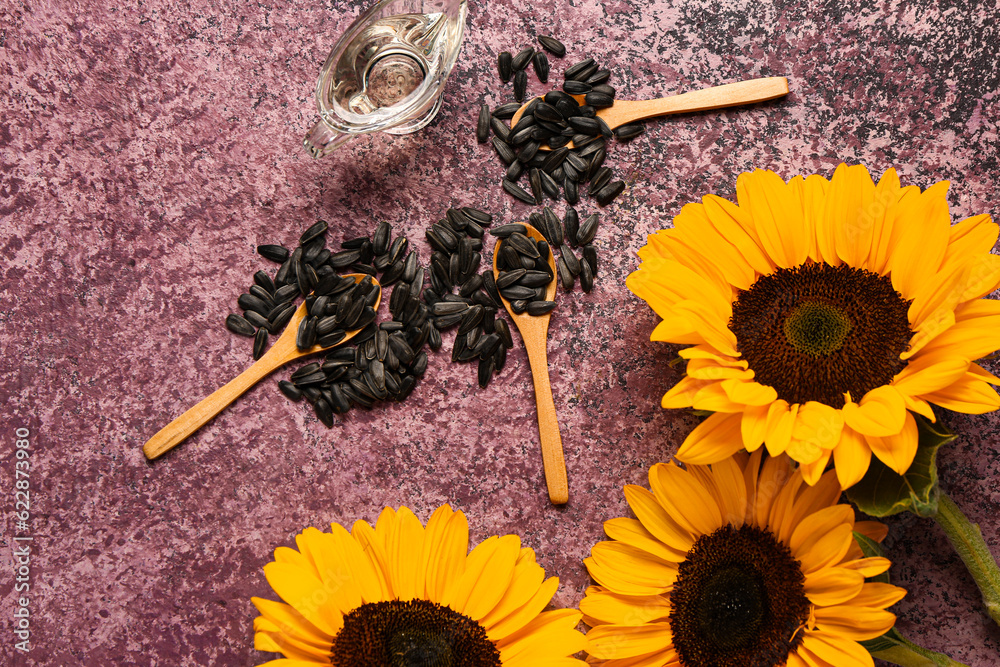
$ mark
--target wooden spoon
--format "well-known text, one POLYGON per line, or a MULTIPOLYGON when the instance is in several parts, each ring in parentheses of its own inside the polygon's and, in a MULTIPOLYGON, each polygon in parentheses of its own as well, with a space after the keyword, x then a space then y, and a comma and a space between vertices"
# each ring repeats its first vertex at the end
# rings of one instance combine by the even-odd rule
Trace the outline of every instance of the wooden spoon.
MULTIPOLYGON (((306 305, 304 301, 296 310, 281 335, 264 355, 246 370, 168 424, 153 436, 142 448, 147 459, 154 459, 181 443, 259 381, 278 368, 296 359, 341 345, 354 337, 361 329, 348 332, 344 339, 333 346, 323 347, 316 345, 304 351, 297 348, 296 341, 299 324, 306 314, 306 305)), ((365 278, 367 274, 346 274, 359 282, 365 278)), ((380 292, 374 308, 378 309, 381 297, 381 285, 373 279, 380 292)))
MULTIPOLYGON (((549 377, 547 358, 547 334, 551 312, 543 315, 515 314, 506 298, 501 297, 504 306, 518 328, 526 349, 533 378, 544 472, 550 501, 554 504, 565 504, 568 500, 568 489, 567 474, 559 429, 549 377)), ((553 300, 556 290, 557 278, 553 277, 546 289, 545 300, 553 300)), ((543 236, 531 225, 523 223, 528 236, 536 240, 544 240, 543 236)), ((494 277, 498 276, 497 261, 502 243, 499 239, 494 249, 494 277)), ((548 261, 552 274, 556 277, 556 267, 554 257, 550 247, 548 261)))
MULTIPOLYGON (((596 115, 605 121, 611 129, 637 121, 663 115, 701 111, 761 102, 784 96, 789 92, 787 77, 770 77, 737 82, 652 100, 616 100, 612 106, 597 110, 596 115)), ((511 127, 515 126, 523 114, 528 104, 524 104, 515 114, 511 120, 511 127)), ((585 95, 578 95, 574 98, 582 104, 585 95)), ((543 144, 539 150, 551 150, 547 145, 543 144)), ((570 142, 567 146, 572 148, 574 143, 570 142)))

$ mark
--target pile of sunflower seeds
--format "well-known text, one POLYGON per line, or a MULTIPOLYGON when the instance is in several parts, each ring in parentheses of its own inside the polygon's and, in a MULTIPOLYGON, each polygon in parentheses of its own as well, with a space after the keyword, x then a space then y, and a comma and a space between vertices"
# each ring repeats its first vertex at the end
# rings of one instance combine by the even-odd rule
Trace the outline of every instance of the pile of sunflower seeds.
MULTIPOLYGON (((527 47, 514 56, 505 50, 498 58, 498 72, 505 83, 513 76, 516 102, 504 104, 491 112, 486 104, 480 108, 476 130, 479 143, 488 142, 491 129, 493 134, 492 145, 507 169, 501 184, 505 191, 525 203, 539 205, 545 196, 557 201, 562 195, 571 206, 579 202, 580 186, 589 182, 588 194, 603 208, 625 190, 625 182, 612 179, 611 170, 603 166, 606 156, 606 141, 613 136, 622 141, 638 136, 644 129, 641 124, 624 125, 612 131, 598 115, 596 110, 613 105, 616 92, 608 83, 611 73, 589 57, 566 69, 563 90, 551 90, 531 101, 515 125, 510 127, 502 121, 512 119, 521 106, 527 80, 525 69, 532 62, 540 81, 547 82, 549 73, 548 61, 543 52, 527 47), (517 183, 525 172, 528 176, 530 192, 517 183), (584 95, 583 105, 574 96, 584 95), (552 150, 541 151, 543 145, 552 150), (567 146, 572 140, 573 148, 567 146)), ((557 40, 548 36, 538 38, 543 47, 559 57, 565 54, 565 47, 557 40)))
POLYGON ((433 314, 435 327, 438 331, 458 327, 452 354, 452 362, 478 362, 478 384, 485 389, 492 377, 505 366, 507 351, 514 345, 507 321, 496 316, 502 309, 501 298, 491 269, 480 271, 485 228, 492 223, 492 215, 468 207, 447 209, 445 217, 426 230, 426 237, 433 250, 430 267, 430 287, 423 291, 423 299, 433 314))
POLYGON ((408 240, 402 236, 392 239, 391 226, 382 222, 372 236, 347 240, 335 254, 326 248, 327 223, 320 221, 302 235, 294 252, 281 245, 259 245, 258 254, 281 265, 273 276, 259 270, 249 291, 237 299, 243 314, 229 314, 225 325, 236 334, 254 337, 254 359, 260 358, 266 348, 269 334, 279 335, 294 313, 296 299, 304 296, 308 315, 301 323, 295 340, 299 349, 307 349, 315 344, 335 345, 351 330, 362 329, 352 340, 351 345, 333 349, 322 360, 305 364, 277 385, 284 395, 295 402, 304 399, 311 404, 318 418, 330 428, 334 414, 343 414, 356 406, 368 409, 380 400, 404 401, 426 370, 429 358, 422 349, 426 343, 436 350, 442 343, 427 306, 418 298, 426 276, 415 253, 407 252, 408 240), (378 276, 383 288, 394 284, 389 309, 393 319, 378 324, 373 306, 380 295, 371 278, 378 276), (337 271, 368 274, 360 281, 341 275, 337 271))

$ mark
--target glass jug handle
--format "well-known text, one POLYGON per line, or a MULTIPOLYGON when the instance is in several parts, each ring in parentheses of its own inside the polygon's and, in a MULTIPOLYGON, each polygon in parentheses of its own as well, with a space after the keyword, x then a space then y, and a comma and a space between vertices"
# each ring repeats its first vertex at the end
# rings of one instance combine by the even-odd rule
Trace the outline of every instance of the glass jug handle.
POLYGON ((303 144, 313 158, 319 158, 329 153, 352 138, 353 134, 335 131, 326 123, 321 118, 304 137, 303 144))

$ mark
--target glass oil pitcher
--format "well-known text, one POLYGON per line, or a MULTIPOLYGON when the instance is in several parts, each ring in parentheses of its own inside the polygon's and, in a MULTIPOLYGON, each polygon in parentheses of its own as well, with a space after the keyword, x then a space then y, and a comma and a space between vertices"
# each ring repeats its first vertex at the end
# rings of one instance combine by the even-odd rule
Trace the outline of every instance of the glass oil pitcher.
POLYGON ((322 157, 356 135, 378 131, 394 134, 408 134, 421 129, 433 119, 441 106, 443 89, 460 50, 467 10, 467 0, 381 0, 358 18, 336 42, 320 73, 315 93, 320 119, 306 135, 303 144, 313 157, 322 157))

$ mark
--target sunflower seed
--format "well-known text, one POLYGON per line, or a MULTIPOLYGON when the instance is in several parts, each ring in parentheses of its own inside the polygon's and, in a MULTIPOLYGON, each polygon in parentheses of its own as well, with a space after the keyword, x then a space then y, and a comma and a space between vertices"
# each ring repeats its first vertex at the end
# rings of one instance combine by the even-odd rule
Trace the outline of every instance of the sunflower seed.
POLYGON ((591 179, 589 189, 589 193, 591 196, 595 196, 595 194, 609 183, 612 175, 611 169, 607 167, 600 167, 591 179))
POLYGON ((502 105, 494 110, 491 114, 496 118, 502 120, 507 120, 513 117, 522 105, 513 102, 502 105))
POLYGON ((256 252, 266 259, 278 263, 284 263, 288 258, 290 253, 288 249, 281 245, 269 244, 257 245, 256 252))
POLYGON ((579 228, 577 235, 577 245, 587 245, 591 243, 595 237, 599 222, 599 215, 595 212, 581 222, 579 228))
POLYGON ((235 314, 229 314, 226 319, 225 324, 230 331, 239 335, 247 337, 253 337, 256 332, 254 326, 245 318, 235 314))
POLYGON ((268 339, 268 333, 267 329, 262 327, 263 328, 258 329, 254 337, 253 353, 253 360, 259 360, 266 350, 268 339))
POLYGON ((539 51, 533 55, 533 67, 540 82, 545 83, 547 82, 550 69, 548 58, 543 52, 539 51))
POLYGON ((619 180, 608 184, 594 195, 600 207, 606 206, 625 190, 625 183, 619 180))
POLYGON ((575 280, 575 276, 569 269, 562 256, 557 262, 557 269, 563 289, 567 291, 572 290, 575 280))
POLYGON ((514 76, 514 97, 518 102, 522 102, 526 93, 527 83, 527 76, 524 70, 518 70, 514 76))
POLYGON ((482 276, 478 274, 474 274, 465 281, 460 288, 460 296, 470 297, 475 293, 481 289, 483 280, 482 276))
POLYGON ((491 117, 489 108, 486 104, 482 104, 479 111, 476 128, 476 135, 478 143, 484 143, 489 139, 490 125, 490 119, 491 117))
POLYGON ((511 65, 514 72, 524 70, 532 59, 535 52, 533 47, 526 47, 513 56, 511 65))
POLYGON ((592 85, 597 85, 602 84, 609 80, 611 73, 609 69, 597 69, 594 73, 587 77, 586 82, 592 85))
POLYGON ((579 221, 578 214, 575 208, 567 207, 562 223, 563 227, 565 240, 572 246, 578 245, 577 240, 577 235, 579 227, 579 221))
POLYGON ((508 237, 506 242, 519 253, 531 258, 536 258, 541 255, 533 240, 523 234, 515 232, 508 237))
POLYGON ((512 182, 505 179, 502 182, 503 189, 516 198, 528 204, 534 204, 535 202, 533 196, 528 193, 519 186, 512 182))
POLYGON ((520 268, 509 271, 502 271, 496 279, 496 288, 502 290, 516 283, 527 273, 527 269, 520 268))
POLYGON ((540 172, 541 183, 543 191, 548 197, 554 200, 559 200, 561 195, 559 187, 556 181, 547 173, 543 169, 540 172))
POLYGON ((615 137, 620 141, 626 141, 644 133, 645 128, 643 124, 638 123, 634 123, 620 126, 614 130, 615 137))
POLYGON ((614 98, 606 93, 591 91, 585 95, 585 104, 599 109, 612 106, 614 103, 614 98))
POLYGON ((503 141, 497 137, 492 137, 492 143, 497 153, 503 162, 508 165, 517 159, 517 155, 514 151, 510 144, 503 141))
POLYGON ((519 223, 511 223, 507 224, 501 225, 490 230, 490 234, 495 237, 501 239, 505 239, 515 232, 523 235, 526 233, 526 229, 524 225, 519 223))
POLYGON ((577 204, 579 199, 577 181, 567 176, 564 182, 564 191, 566 202, 571 205, 577 204))
POLYGON ((563 57, 566 52, 566 47, 558 40, 549 36, 538 36, 538 41, 544 49, 558 57, 563 57))
POLYGON ((301 401, 303 395, 301 390, 292 383, 286 380, 282 380, 278 382, 279 390, 288 398, 293 401, 297 402, 301 401))
POLYGON ((492 358, 488 359, 483 359, 479 361, 477 375, 478 384, 482 388, 486 388, 494 372, 495 368, 494 360, 492 358))
POLYGON ((500 295, 510 301, 534 299, 535 294, 534 289, 523 287, 516 284, 505 289, 500 289, 500 295))
POLYGON ((576 74, 572 78, 580 82, 586 82, 599 71, 599 66, 597 63, 593 63, 576 74))
POLYGON ((321 220, 311 226, 300 236, 299 243, 300 245, 304 245, 324 234, 325 234, 328 228, 328 224, 325 221, 321 220))
POLYGON ((249 311, 254 311, 266 317, 272 308, 268 304, 258 297, 248 293, 240 294, 237 303, 242 310, 249 311))
POLYGON ((556 304, 554 301, 547 301, 543 300, 541 301, 535 300, 528 303, 526 307, 526 312, 530 315, 537 316, 546 314, 550 312, 555 308, 556 304))
POLYGON ((586 94, 592 91, 592 87, 590 85, 580 81, 570 80, 566 80, 563 85, 563 90, 570 95, 586 94))
POLYGON ((612 86, 605 84, 599 84, 593 86, 593 92, 598 92, 607 94, 612 97, 616 97, 616 90, 612 86))
POLYGON ((589 118, 582 116, 576 116, 568 119, 567 122, 580 133, 590 136, 596 135, 600 133, 600 129, 598 121, 594 118, 589 118))
POLYGON ((483 306, 475 305, 469 308, 464 314, 459 326, 458 335, 462 335, 471 331, 479 325, 483 319, 484 311, 483 306))
POLYGON ((489 125, 495 135, 505 142, 509 142, 510 138, 510 128, 501 120, 491 115, 489 122, 489 125))
POLYGON ((571 248, 567 245, 564 245, 560 248, 561 258, 565 263, 570 272, 575 276, 579 275, 581 268, 580 262, 571 248))
POLYGON ((498 56, 497 66, 499 75, 503 83, 508 83, 512 75, 512 57, 511 53, 507 51, 503 51, 498 56))
POLYGON ((540 204, 542 200, 543 194, 541 178, 539 170, 536 168, 532 168, 529 173, 529 181, 533 198, 536 204, 540 204))
POLYGON ((462 314, 468 309, 468 305, 463 302, 445 301, 440 301, 431 308, 434 315, 439 316, 443 316, 455 314, 462 314))
POLYGON ((566 69, 564 76, 570 80, 594 64, 593 58, 588 58, 575 64, 566 69))
POLYGON ((536 156, 541 145, 536 141, 532 140, 524 144, 520 153, 517 158, 519 161, 529 166, 532 166, 531 162, 536 156))

